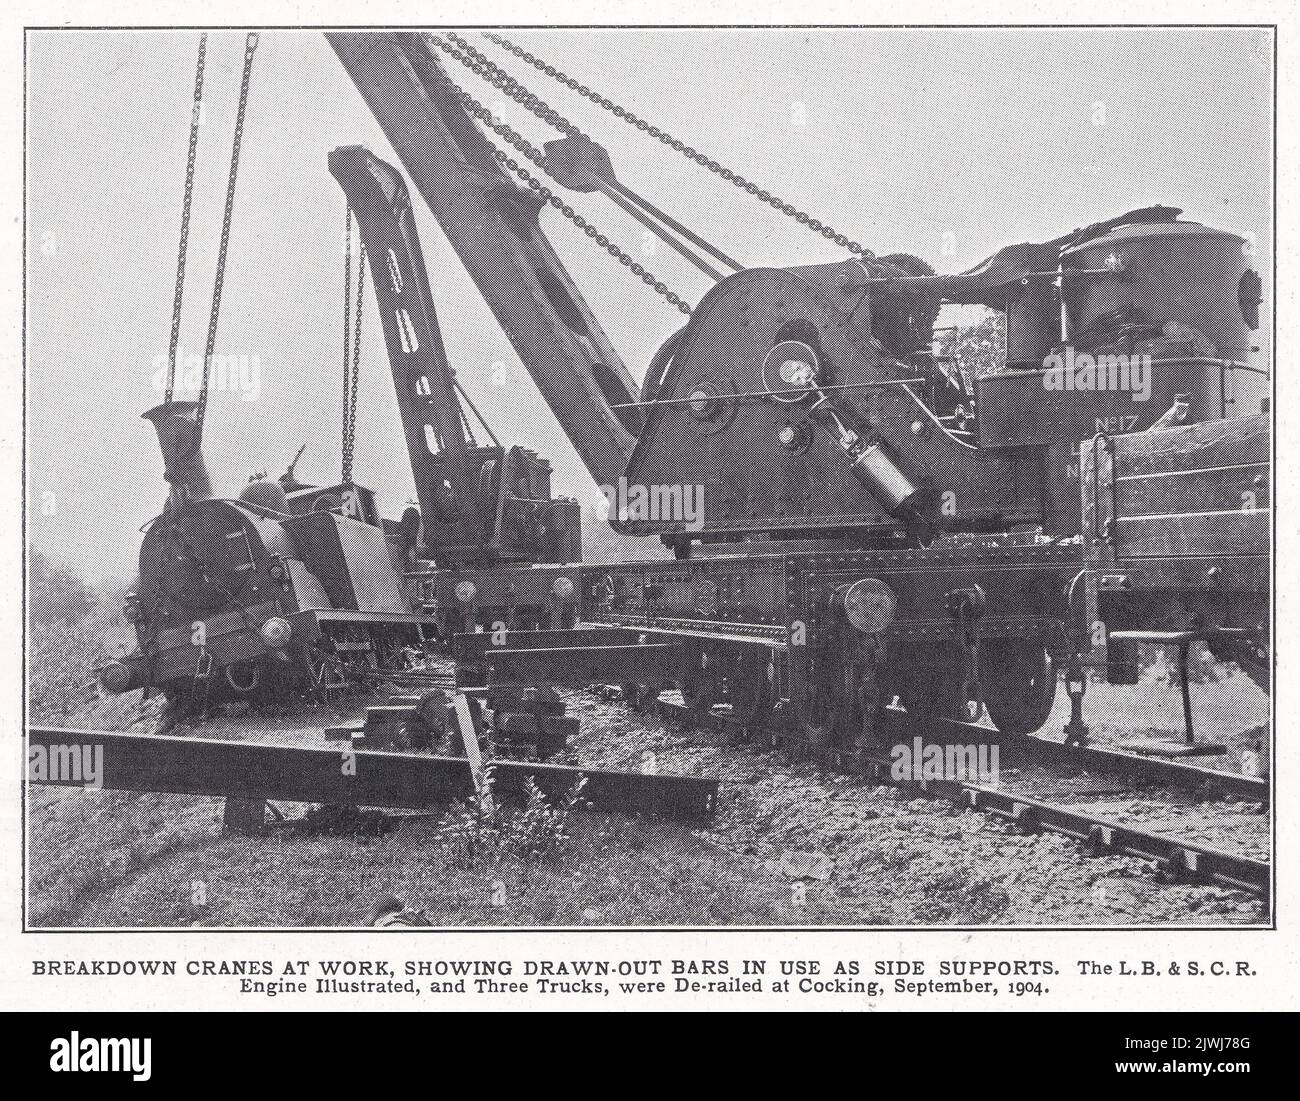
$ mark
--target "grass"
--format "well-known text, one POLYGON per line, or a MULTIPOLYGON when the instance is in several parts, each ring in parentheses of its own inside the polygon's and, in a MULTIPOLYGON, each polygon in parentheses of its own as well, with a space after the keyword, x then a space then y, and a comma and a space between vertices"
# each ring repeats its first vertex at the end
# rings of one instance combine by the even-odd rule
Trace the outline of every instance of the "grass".
POLYGON ((568 839, 556 859, 539 862, 518 851, 485 861, 453 860, 434 818, 406 817, 397 829, 383 836, 319 835, 289 824, 259 838, 216 835, 217 802, 174 796, 108 798, 102 820, 60 822, 39 860, 40 876, 33 879, 30 925, 187 926, 354 926, 377 897, 391 892, 440 926, 811 924, 847 922, 829 892, 810 884, 801 906, 788 880, 661 822, 596 814, 574 815, 567 825, 568 839), (169 822, 165 838, 156 828, 169 822))
POLYGON ((95 670, 109 658, 103 646, 103 626, 91 619, 72 625, 62 623, 54 625, 33 624, 28 636, 29 654, 29 714, 34 722, 55 724, 84 709, 95 697, 95 670))
MULTIPOLYGON (((221 801, 174 795, 31 788, 28 793, 28 924, 33 927, 96 926, 346 926, 356 924, 376 898, 391 892, 441 926, 798 924, 847 921, 828 891, 812 885, 800 900, 786 878, 659 821, 575 812, 574 799, 550 804, 536 791, 525 807, 481 817, 472 805, 450 808, 443 818, 404 817, 390 831, 351 832, 348 815, 316 815, 255 838, 221 835, 221 801)), ((30 655, 31 719, 62 725, 94 706, 93 670, 106 659, 103 626, 92 616, 78 624, 34 627, 30 655)))

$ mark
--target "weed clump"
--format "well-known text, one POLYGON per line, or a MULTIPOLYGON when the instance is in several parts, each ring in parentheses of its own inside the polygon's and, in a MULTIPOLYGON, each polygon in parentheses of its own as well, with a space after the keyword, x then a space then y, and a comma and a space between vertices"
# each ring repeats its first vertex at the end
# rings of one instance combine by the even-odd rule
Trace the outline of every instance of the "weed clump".
POLYGON ((539 865, 558 863, 571 846, 570 817, 582 804, 581 794, 588 780, 583 776, 563 795, 551 800, 529 777, 525 782, 526 803, 523 808, 508 808, 492 797, 493 769, 490 763, 485 769, 483 789, 479 796, 453 804, 437 827, 437 838, 451 867, 466 869, 510 863, 539 865))

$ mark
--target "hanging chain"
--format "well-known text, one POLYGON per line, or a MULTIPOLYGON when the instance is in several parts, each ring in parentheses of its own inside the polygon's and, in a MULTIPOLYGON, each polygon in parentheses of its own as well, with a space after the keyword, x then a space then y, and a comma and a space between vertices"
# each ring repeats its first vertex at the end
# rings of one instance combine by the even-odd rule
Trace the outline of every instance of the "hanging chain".
POLYGON ((348 410, 351 391, 350 359, 351 345, 351 309, 352 212, 350 204, 346 204, 343 294, 343 330, 342 367, 343 371, 341 444, 343 457, 343 472, 341 480, 345 482, 349 481, 351 460, 348 435, 348 410))
POLYGON ((828 225, 802 211, 689 146, 660 128, 651 124, 597 92, 501 36, 485 32, 484 37, 526 63, 641 131, 778 211, 863 259, 874 259, 875 253, 828 225))
MULTIPOLYGON (((356 405, 358 389, 361 343, 363 297, 367 255, 364 244, 359 241, 358 266, 358 276, 355 300, 355 318, 352 328, 352 339, 350 373, 345 350, 342 461, 342 483, 351 484, 355 438, 356 405)), ((349 258, 351 237, 349 216, 349 239, 348 254, 349 258)), ((345 258, 345 263, 350 268, 350 263, 345 258)), ((348 305, 345 299, 345 314, 348 305)))
MULTIPOLYGON (((495 159, 519 179, 544 202, 556 210, 611 256, 682 313, 689 315, 692 311, 690 305, 592 224, 517 161, 488 141, 495 159)), ((532 164, 546 171, 544 154, 506 124, 495 118, 486 106, 458 86, 439 69, 438 76, 448 90, 468 113, 506 141, 532 164)), ((539 101, 485 58, 481 63, 441 38, 426 34, 427 40, 493 85, 523 104, 526 100, 539 101), (498 74, 490 75, 489 67, 498 74)), ((542 103, 541 108, 555 118, 538 115, 569 136, 580 135, 578 130, 542 103)), ((463 43, 457 36, 451 35, 454 40, 463 43)))
POLYGON ((249 33, 246 38, 246 44, 225 203, 207 340, 205 350, 203 374, 196 416, 199 440, 201 441, 207 403, 210 369, 216 338, 224 280, 226 258, 233 211, 243 130, 253 59, 259 38, 258 33, 249 33))
POLYGON ((457 410, 466 439, 467 444, 471 448, 478 447, 470 420, 464 408, 463 404, 456 402, 457 410))
POLYGON ((164 402, 169 403, 173 400, 176 356, 178 349, 190 219, 197 146, 202 108, 202 95, 206 57, 207 35, 202 33, 199 42, 183 201, 172 319, 167 363, 164 402))
POLYGON ((447 32, 447 38, 467 56, 458 60, 523 106, 536 116, 568 137, 586 137, 580 129, 462 37, 452 32, 447 32))

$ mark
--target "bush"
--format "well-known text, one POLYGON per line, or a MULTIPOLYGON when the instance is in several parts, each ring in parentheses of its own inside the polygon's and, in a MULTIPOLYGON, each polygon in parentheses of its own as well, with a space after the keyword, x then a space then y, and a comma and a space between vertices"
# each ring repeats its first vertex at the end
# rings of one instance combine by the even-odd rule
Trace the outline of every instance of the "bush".
POLYGON ((33 623, 29 638, 29 713, 36 722, 54 722, 81 709, 95 696, 95 672, 108 658, 103 645, 103 631, 97 624, 85 622, 74 624, 62 623, 51 625, 33 623))
MULTIPOLYGON (((471 868, 483 865, 496 866, 506 862, 530 864, 556 863, 567 850, 572 839, 569 830, 569 817, 581 804, 581 793, 588 781, 581 776, 569 791, 552 803, 531 778, 526 780, 527 803, 522 810, 506 808, 491 799, 491 809, 485 811, 481 797, 454 803, 439 825, 437 835, 452 867, 471 868)), ((489 764, 485 769, 484 788, 490 794, 493 784, 493 767, 489 764)))
POLYGON ((51 627, 78 623, 91 613, 100 603, 98 594, 65 564, 39 550, 32 549, 28 559, 28 604, 31 621, 35 624, 51 627))

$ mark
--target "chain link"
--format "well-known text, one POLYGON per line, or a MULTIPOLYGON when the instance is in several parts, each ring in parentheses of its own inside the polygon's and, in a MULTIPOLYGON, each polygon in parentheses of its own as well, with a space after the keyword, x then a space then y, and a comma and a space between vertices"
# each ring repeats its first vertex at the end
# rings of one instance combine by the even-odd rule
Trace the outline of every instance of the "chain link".
POLYGON ((246 38, 246 44, 221 233, 209 326, 205 350, 203 374, 196 416, 199 440, 201 441, 207 403, 210 369, 215 343, 224 282, 226 258, 233 211, 244 123, 254 54, 258 44, 258 33, 249 33, 246 38))
MULTIPOLYGON (((660 128, 653 125, 505 38, 485 31, 484 37, 526 63, 641 131, 778 211, 863 259, 875 259, 874 253, 822 221, 813 217, 691 147, 660 128)), ((542 103, 547 110, 554 110, 542 103)))
POLYGON ((343 437, 342 483, 351 484, 355 436, 356 405, 358 389, 361 343, 363 296, 367 256, 364 244, 359 242, 358 273, 355 301, 355 319, 352 329, 352 341, 350 378, 345 372, 345 395, 343 437))
POLYGON ((202 33, 199 42, 183 201, 173 308, 166 374, 164 402, 171 403, 174 392, 175 364, 178 347, 187 256, 187 250, 197 146, 201 116, 207 40, 207 34, 202 33))
POLYGON ((568 137, 587 137, 580 129, 546 102, 532 92, 465 39, 453 32, 447 32, 447 38, 464 52, 467 58, 457 58, 467 66, 536 116, 568 137))
POLYGON ((348 409, 351 390, 350 358, 351 346, 351 313, 352 307, 351 290, 352 230, 352 212, 350 204, 346 204, 343 294, 343 332, 342 363, 343 375, 341 437, 343 474, 341 480, 345 482, 349 481, 350 459, 348 440, 348 409))
MULTIPOLYGON (((543 201, 572 223, 597 245, 683 314, 689 315, 693 311, 688 303, 605 235, 517 161, 488 141, 496 161, 512 173, 543 201)), ((469 46, 466 53, 437 36, 426 35, 426 39, 478 75, 525 106, 536 103, 544 113, 537 115, 569 136, 582 136, 578 130, 486 59, 477 62, 472 55, 483 56, 469 46)), ((546 172, 545 155, 505 123, 495 118, 489 109, 439 71, 439 77, 466 111, 507 142, 529 162, 546 172)), ((449 35, 454 41, 464 43, 458 36, 449 35)))

